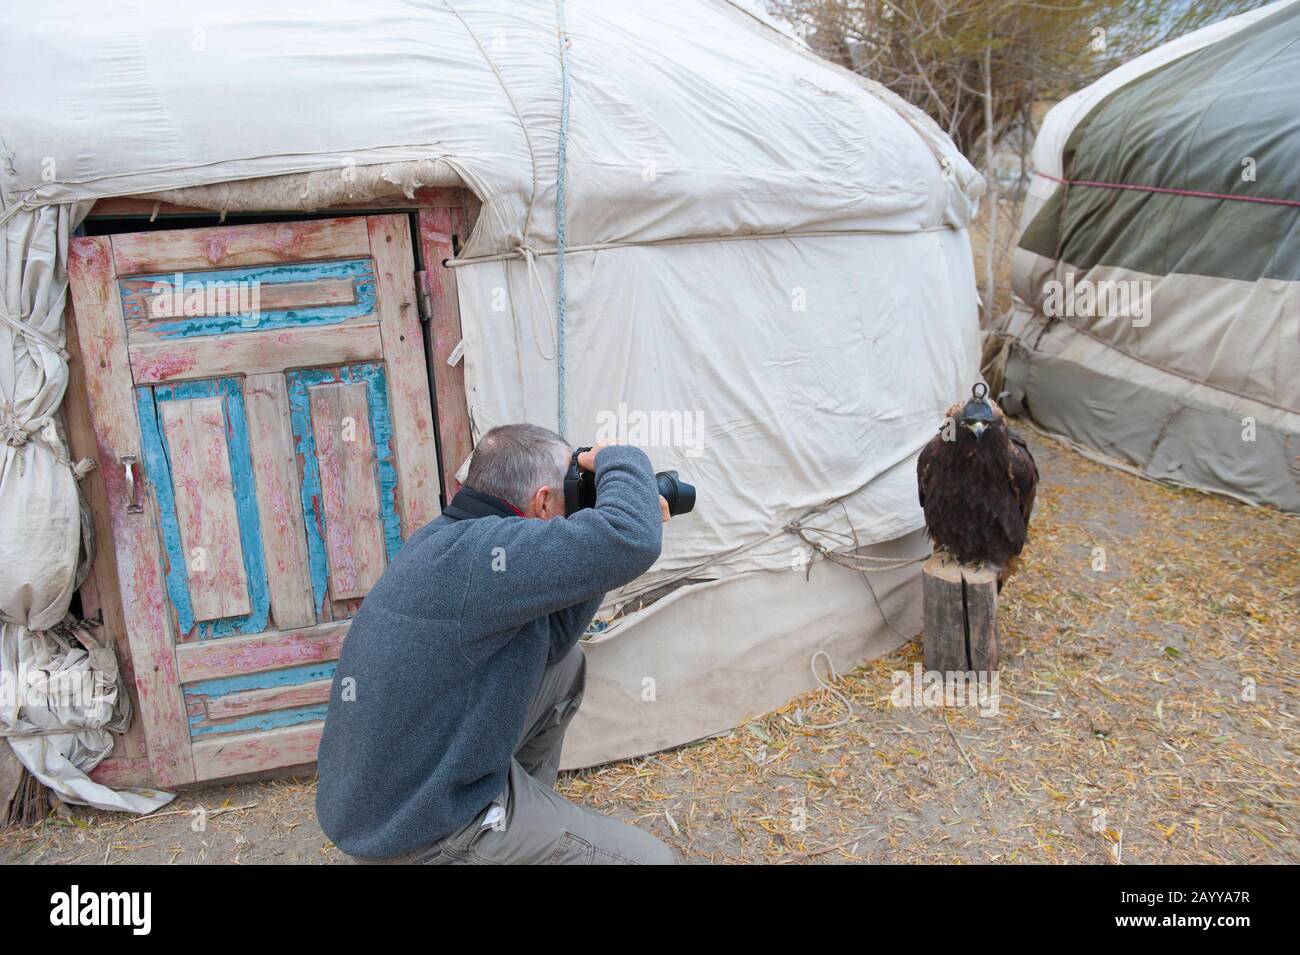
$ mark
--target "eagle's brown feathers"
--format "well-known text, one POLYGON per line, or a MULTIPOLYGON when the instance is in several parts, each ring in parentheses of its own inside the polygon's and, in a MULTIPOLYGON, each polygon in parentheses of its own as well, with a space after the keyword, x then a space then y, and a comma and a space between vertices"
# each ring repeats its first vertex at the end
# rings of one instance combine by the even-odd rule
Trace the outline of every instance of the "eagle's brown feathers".
POLYGON ((918 460, 918 488, 929 534, 936 548, 962 563, 994 565, 999 571, 999 585, 1010 575, 1028 537, 1028 525, 1034 504, 1038 475, 1036 464, 1023 439, 1007 427, 1005 415, 991 399, 979 397, 950 407, 941 430, 923 449, 918 460))

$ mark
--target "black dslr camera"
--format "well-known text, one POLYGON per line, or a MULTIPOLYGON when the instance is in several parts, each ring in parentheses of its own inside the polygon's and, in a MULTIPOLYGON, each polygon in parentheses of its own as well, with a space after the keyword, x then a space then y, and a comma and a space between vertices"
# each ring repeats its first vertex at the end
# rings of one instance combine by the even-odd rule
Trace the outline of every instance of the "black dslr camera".
MULTIPOLYGON (((573 452, 564 482, 566 515, 571 516, 579 510, 592 507, 596 504, 597 491, 595 473, 580 468, 578 464, 579 454, 589 451, 591 447, 581 447, 573 452)), ((670 514, 675 516, 693 511, 697 492, 694 486, 680 480, 677 471, 668 471, 655 474, 659 494, 667 501, 670 514)))

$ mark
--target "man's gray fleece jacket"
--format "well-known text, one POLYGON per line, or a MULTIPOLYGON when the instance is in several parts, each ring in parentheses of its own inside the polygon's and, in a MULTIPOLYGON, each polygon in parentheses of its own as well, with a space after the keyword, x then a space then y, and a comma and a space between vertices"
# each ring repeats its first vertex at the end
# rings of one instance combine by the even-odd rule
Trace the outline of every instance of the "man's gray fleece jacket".
POLYGON ((581 637, 606 592, 646 572, 661 553, 662 521, 654 475, 643 451, 615 445, 597 453, 597 506, 549 521, 495 515, 459 520, 444 514, 413 534, 365 599, 348 632, 334 678, 319 754, 318 817, 325 834, 346 853, 364 859, 387 859, 430 844, 468 823, 504 790, 509 765, 545 666, 562 658, 581 637))

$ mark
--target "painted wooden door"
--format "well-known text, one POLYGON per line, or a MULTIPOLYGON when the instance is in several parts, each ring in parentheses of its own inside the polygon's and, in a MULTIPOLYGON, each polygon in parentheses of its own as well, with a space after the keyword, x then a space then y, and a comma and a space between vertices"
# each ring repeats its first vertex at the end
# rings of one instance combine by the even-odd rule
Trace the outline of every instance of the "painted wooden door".
POLYGON ((153 777, 162 786, 305 763, 314 760, 334 667, 348 622, 405 538, 439 513, 439 475, 414 278, 409 219, 393 215, 75 238, 70 253, 70 283, 99 463, 106 490, 124 610, 153 777))

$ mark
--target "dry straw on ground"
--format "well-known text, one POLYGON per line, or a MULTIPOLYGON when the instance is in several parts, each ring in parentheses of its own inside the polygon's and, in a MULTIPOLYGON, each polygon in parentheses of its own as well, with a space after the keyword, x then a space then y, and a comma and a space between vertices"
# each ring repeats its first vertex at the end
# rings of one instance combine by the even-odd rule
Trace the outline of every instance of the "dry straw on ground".
POLYGON ((567 794, 604 811, 619 805, 692 857, 715 861, 1152 862, 1280 862, 1300 859, 1296 828, 1300 783, 1297 713, 1300 570, 1297 518, 1151 483, 1094 464, 1046 439, 1032 441, 1045 477, 1024 568, 1007 586, 1001 608, 1003 666, 999 715, 982 718, 975 709, 901 709, 890 702, 891 675, 921 660, 916 642, 839 680, 838 688, 854 705, 849 723, 827 731, 807 728, 843 716, 843 704, 821 690, 726 735, 670 753, 582 773, 566 783, 567 794))
MULTIPOLYGON (((1024 566, 1003 592, 1000 715, 982 718, 974 708, 903 709, 891 704, 892 674, 921 660, 917 642, 835 680, 853 714, 842 726, 815 730, 846 715, 844 703, 825 690, 810 693, 729 733, 670 752, 565 776, 560 788, 576 802, 644 825, 676 848, 685 861, 843 862, 1299 862, 1300 749, 1297 734, 1300 561, 1295 517, 1155 484, 1097 465, 1044 438, 1031 439, 1044 478, 1024 566)), ((174 815, 137 819, 75 807, 31 829, 0 835, 3 861, 187 862, 340 861, 315 822, 312 779, 201 788, 178 799, 174 815), (208 810, 202 832, 193 828, 197 806, 208 810)))

